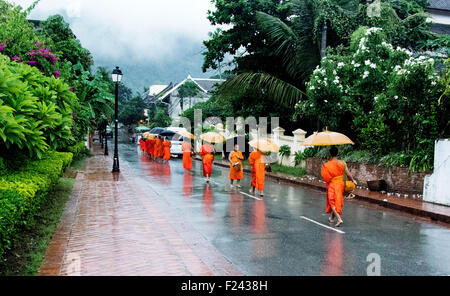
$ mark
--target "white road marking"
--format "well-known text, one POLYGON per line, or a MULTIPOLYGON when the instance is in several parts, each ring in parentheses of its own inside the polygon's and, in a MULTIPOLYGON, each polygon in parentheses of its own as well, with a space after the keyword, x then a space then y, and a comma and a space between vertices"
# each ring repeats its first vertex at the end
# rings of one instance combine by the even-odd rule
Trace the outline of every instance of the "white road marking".
POLYGON ((261 201, 263 199, 260 199, 252 195, 242 192, 239 192, 242 194, 257 200, 261 201))
POLYGON ((299 217, 301 218, 308 221, 323 227, 328 229, 331 230, 332 230, 341 234, 345 234, 346 233, 342 231, 335 228, 333 228, 329 226, 325 225, 313 220, 303 216, 299 217))

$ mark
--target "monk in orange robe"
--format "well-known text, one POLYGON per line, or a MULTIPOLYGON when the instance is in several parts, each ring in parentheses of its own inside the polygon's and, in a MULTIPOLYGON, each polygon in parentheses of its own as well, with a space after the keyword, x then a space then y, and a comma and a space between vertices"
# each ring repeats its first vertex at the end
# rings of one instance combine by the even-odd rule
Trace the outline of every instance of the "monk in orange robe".
POLYGON ((265 170, 264 153, 258 150, 252 152, 249 157, 249 161, 252 168, 252 182, 250 192, 254 194, 256 190, 260 191, 260 196, 264 196, 265 182, 265 170))
POLYGON ((152 155, 152 147, 151 140, 149 139, 147 139, 145 145, 145 149, 146 153, 150 156, 152 155))
POLYGON ((140 143, 140 150, 143 151, 145 150, 145 141, 146 139, 142 137, 141 137, 139 141, 140 143))
POLYGON ((233 188, 234 182, 236 179, 237 181, 237 188, 241 188, 240 182, 243 179, 244 173, 242 162, 244 159, 242 152, 239 151, 239 145, 235 145, 234 147, 234 151, 229 154, 229 158, 228 159, 230 163, 230 176, 231 188, 233 188), (239 170, 235 169, 238 168, 239 170))
POLYGON ((155 140, 154 151, 154 157, 157 158, 161 158, 163 156, 162 149, 163 151, 162 141, 160 137, 159 137, 155 140))
POLYGON ((338 220, 335 226, 338 227, 342 225, 343 221, 341 217, 344 203, 343 197, 345 185, 343 179, 344 172, 346 173, 348 178, 354 182, 355 182, 353 177, 348 170, 344 162, 339 160, 337 157, 338 153, 337 147, 333 146, 330 150, 330 154, 331 160, 325 164, 322 168, 321 173, 323 179, 327 184, 327 198, 326 213, 331 214, 329 221, 330 223, 334 223, 335 216, 338 220))
POLYGON ((201 147, 200 155, 202 156, 203 168, 203 174, 205 178, 207 178, 206 182, 209 183, 212 172, 212 165, 213 163, 215 150, 214 149, 208 142, 201 147))
POLYGON ((163 145, 163 158, 167 163, 170 160, 171 156, 170 150, 171 148, 171 143, 166 136, 165 140, 162 145, 163 145))
POLYGON ((182 145, 181 149, 183 152, 183 165, 184 169, 189 170, 191 170, 193 166, 192 163, 192 147, 190 141, 185 139, 184 143, 182 145))
POLYGON ((153 158, 154 154, 154 152, 155 140, 153 139, 149 139, 148 142, 149 142, 148 145, 148 153, 151 158, 153 158))

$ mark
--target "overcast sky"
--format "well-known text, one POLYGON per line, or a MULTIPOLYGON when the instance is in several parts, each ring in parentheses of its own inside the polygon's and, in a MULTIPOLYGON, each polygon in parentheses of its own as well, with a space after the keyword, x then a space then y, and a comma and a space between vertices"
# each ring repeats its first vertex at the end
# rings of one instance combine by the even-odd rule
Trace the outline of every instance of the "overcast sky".
MULTIPOLYGON (((192 72, 194 75, 200 73, 201 63, 202 41, 208 38, 208 32, 215 30, 206 18, 208 9, 215 10, 210 0, 80 0, 42 0, 32 12, 29 18, 42 20, 53 14, 62 14, 71 25, 72 29, 85 48, 89 49, 97 62, 106 63, 124 62, 135 65, 151 65, 161 71, 165 68, 164 77, 151 77, 156 82, 162 82, 170 78, 170 71, 173 71, 174 81, 178 80, 188 72, 192 72), (176 63, 180 65, 181 70, 173 67, 176 63), (173 62, 178 59, 182 59, 179 63, 173 62), (192 61, 185 60, 192 56, 192 61), (163 61, 172 61, 166 64, 163 61)), ((34 0, 9 0, 27 9, 34 0)))

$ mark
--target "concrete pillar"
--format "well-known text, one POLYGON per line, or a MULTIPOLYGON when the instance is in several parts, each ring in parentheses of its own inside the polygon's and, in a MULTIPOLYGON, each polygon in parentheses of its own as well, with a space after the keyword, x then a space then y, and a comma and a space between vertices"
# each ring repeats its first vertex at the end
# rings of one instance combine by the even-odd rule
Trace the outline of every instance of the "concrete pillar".
POLYGON ((284 136, 285 131, 286 130, 280 127, 278 127, 273 130, 273 139, 274 141, 277 145, 280 144, 280 139, 283 135, 284 136))
POLYGON ((304 149, 304 147, 302 145, 306 138, 306 136, 307 132, 301 129, 297 129, 297 130, 293 132, 294 136, 294 142, 293 146, 292 153, 294 153, 301 150, 302 152, 304 149))
POLYGON ((435 148, 435 152, 434 171, 432 175, 426 175, 424 182, 424 194, 423 201, 450 206, 450 190, 448 190, 448 184, 450 173, 450 139, 445 139, 436 141, 435 148))

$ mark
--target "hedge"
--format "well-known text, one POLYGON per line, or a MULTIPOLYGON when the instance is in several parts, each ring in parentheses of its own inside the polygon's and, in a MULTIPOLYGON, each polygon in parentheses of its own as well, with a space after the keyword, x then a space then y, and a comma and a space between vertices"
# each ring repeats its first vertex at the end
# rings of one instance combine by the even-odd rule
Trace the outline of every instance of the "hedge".
POLYGON ((33 225, 35 216, 36 216, 48 193, 55 185, 67 167, 71 164, 73 157, 73 153, 57 152, 46 152, 42 159, 33 161, 24 162, 23 166, 15 170, 9 169, 4 169, 0 171, 0 259, 14 240, 15 236, 21 229, 25 229, 33 225))
POLYGON ((82 154, 87 152, 88 150, 84 141, 78 143, 73 146, 71 146, 67 148, 67 152, 71 152, 73 155, 73 159, 78 159, 78 157, 82 154))

